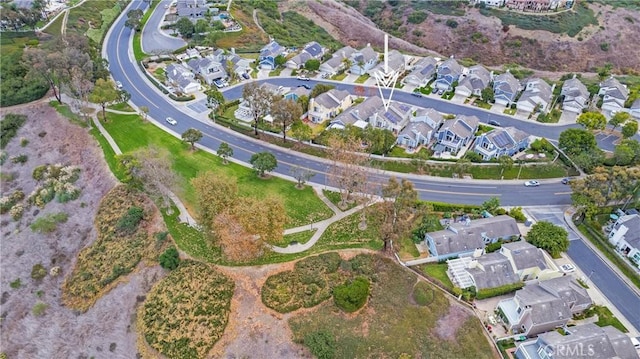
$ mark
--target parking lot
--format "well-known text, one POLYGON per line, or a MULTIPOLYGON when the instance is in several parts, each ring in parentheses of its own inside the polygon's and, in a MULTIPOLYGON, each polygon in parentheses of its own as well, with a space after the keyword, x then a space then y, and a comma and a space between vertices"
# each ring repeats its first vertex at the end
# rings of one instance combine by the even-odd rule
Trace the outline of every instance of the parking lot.
POLYGON ((525 211, 532 217, 537 221, 546 221, 550 222, 567 230, 568 234, 568 239, 571 241, 578 240, 580 239, 577 234, 570 229, 566 224, 564 220, 564 212, 562 207, 537 207, 535 208, 527 208, 525 211))
POLYGON ((615 146, 614 142, 618 140, 619 137, 608 133, 607 133, 602 132, 595 135, 597 143, 598 143, 599 147, 605 150, 609 151, 613 151, 615 147, 615 146))
POLYGON ((209 109, 207 106, 207 102, 206 98, 201 100, 187 105, 188 108, 198 113, 198 114, 203 113, 208 111, 209 109))

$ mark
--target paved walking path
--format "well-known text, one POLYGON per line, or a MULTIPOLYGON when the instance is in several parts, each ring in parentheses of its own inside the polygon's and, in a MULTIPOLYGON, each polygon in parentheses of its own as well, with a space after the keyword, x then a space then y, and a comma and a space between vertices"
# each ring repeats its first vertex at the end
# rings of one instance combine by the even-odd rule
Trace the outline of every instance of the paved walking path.
MULTIPOLYGON (((271 246, 272 250, 277 253, 283 253, 287 254, 294 253, 299 253, 310 249, 318 241, 330 224, 331 224, 349 216, 361 210, 366 206, 370 206, 382 200, 380 199, 376 199, 365 205, 359 205, 347 211, 341 212, 328 219, 313 223, 309 225, 293 228, 285 230, 285 234, 296 233, 312 229, 316 229, 316 231, 308 242, 301 244, 300 243, 292 244, 286 247, 271 246)), ((321 198, 327 198, 322 195, 321 198)))

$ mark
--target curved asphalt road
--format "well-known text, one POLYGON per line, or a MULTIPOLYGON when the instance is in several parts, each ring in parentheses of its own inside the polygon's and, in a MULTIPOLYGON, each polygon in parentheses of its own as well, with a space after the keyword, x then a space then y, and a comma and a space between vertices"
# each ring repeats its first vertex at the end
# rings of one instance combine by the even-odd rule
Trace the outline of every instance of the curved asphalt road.
MULTIPOLYGON (((142 38, 142 48, 145 53, 166 52, 172 52, 188 44, 180 38, 167 35, 162 31, 159 30, 159 26, 165 15, 165 6, 171 4, 172 0, 163 0, 158 5, 153 13, 149 18, 143 30, 142 38)), ((147 8, 146 3, 140 8, 147 8)))
MULTIPOLYGON (((329 166, 329 161, 266 144, 215 125, 206 124, 188 116, 176 108, 167 97, 161 94, 146 78, 140 71, 131 51, 131 30, 124 26, 126 15, 118 18, 106 37, 104 52, 110 63, 110 68, 114 78, 122 82, 123 86, 131 95, 131 101, 138 106, 147 106, 150 110, 149 115, 158 121, 159 126, 179 134, 190 128, 196 128, 203 132, 204 136, 200 144, 213 150, 217 149, 221 142, 226 142, 234 148, 234 158, 247 163, 251 155, 257 152, 270 151, 277 157, 279 165, 276 172, 289 176, 291 165, 297 165, 308 168, 316 172, 312 182, 323 185, 328 184, 325 174, 329 166), (163 121, 168 115, 178 120, 177 126, 170 126, 163 121)), ((402 174, 394 175, 411 179, 419 193, 421 199, 454 203, 479 204, 492 197, 499 197, 502 205, 561 205, 570 203, 570 189, 557 180, 543 181, 541 186, 536 188, 525 188, 522 181, 473 181, 402 174)), ((503 116, 489 114, 483 111, 474 112, 469 108, 458 106, 461 113, 475 114, 484 121, 495 118, 507 124, 508 118, 503 116)), ((417 98, 405 93, 398 93, 397 99, 411 102, 424 101, 423 106, 430 106, 427 98, 417 98)), ((229 98, 238 97, 242 88, 237 87, 226 91, 225 96, 229 98)), ((270 82, 284 85, 297 83, 295 79, 276 79, 270 82)), ((373 176, 375 182, 385 182, 390 174, 383 173, 373 176)), ((144 8, 147 4, 138 0, 131 4, 129 9, 144 8)), ((456 104, 444 103, 456 111, 438 108, 443 111, 457 112, 456 104)), ((435 106, 441 102, 431 100, 435 106)), ((340 84, 346 88, 353 86, 340 84)))

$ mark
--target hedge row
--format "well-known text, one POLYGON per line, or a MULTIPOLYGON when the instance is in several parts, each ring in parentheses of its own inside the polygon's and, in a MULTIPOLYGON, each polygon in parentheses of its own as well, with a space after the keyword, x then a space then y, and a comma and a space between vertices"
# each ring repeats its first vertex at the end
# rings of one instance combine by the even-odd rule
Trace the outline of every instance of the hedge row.
POLYGON ((511 293, 522 288, 524 285, 523 281, 518 283, 510 284, 494 288, 484 289, 479 290, 476 295, 476 299, 480 300, 484 299, 498 296, 511 293))
POLYGON ((433 210, 437 212, 460 212, 458 211, 467 212, 471 212, 475 210, 480 210, 483 208, 477 205, 457 204, 453 204, 440 202, 436 202, 422 201, 422 203, 432 206, 433 210))

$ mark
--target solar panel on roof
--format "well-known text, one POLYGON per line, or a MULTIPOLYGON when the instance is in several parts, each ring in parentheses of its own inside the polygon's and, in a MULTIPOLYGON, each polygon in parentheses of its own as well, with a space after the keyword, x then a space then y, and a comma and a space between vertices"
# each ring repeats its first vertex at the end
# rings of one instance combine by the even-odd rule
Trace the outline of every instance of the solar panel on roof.
POLYGON ((493 141, 498 147, 503 148, 504 148, 513 143, 510 138, 507 134, 506 132, 501 132, 493 137, 493 141))
POLYGON ((391 121, 391 122, 395 124, 399 122, 396 116, 390 112, 386 112, 385 115, 385 117, 391 121))

